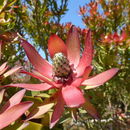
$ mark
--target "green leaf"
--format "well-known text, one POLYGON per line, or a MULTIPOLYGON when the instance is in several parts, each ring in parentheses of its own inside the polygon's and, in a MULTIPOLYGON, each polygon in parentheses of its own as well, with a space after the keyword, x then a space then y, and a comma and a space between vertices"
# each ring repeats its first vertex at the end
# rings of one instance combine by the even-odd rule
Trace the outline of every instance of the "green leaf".
POLYGON ((0 15, 2 11, 5 7, 5 5, 6 5, 8 0, 0 0, 0 15))
POLYGON ((15 4, 17 0, 14 0, 10 2, 7 6, 8 7, 9 7, 15 4))
POLYGON ((29 125, 25 128, 22 130, 42 130, 43 126, 42 124, 36 123, 29 121, 29 125))
POLYGON ((41 93, 37 95, 38 97, 49 98, 51 96, 49 94, 45 93, 41 93))
POLYGON ((4 128, 4 130, 24 130, 22 129, 26 127, 30 124, 28 122, 22 123, 24 122, 16 122, 12 125, 7 126, 9 127, 4 128))
POLYGON ((42 115, 49 111, 54 105, 54 103, 48 103, 50 104, 45 104, 38 106, 36 107, 38 108, 36 108, 30 112, 29 117, 28 115, 27 120, 34 119, 32 118, 37 118, 42 115))

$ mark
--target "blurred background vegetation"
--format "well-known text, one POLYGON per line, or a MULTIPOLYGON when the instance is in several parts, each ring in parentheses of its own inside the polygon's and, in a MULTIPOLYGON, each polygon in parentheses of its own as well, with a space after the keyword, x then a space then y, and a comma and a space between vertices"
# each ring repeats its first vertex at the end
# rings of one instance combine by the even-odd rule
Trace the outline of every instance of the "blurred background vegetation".
MULTIPOLYGON (((81 52, 84 47, 84 41, 85 35, 89 27, 92 31, 92 35, 93 43, 95 49, 94 54, 93 64, 94 68, 92 74, 96 74, 104 71, 110 68, 116 67, 120 69, 119 73, 111 80, 104 85, 98 88, 91 90, 84 91, 89 96, 91 101, 95 106, 99 112, 101 116, 101 120, 99 121, 95 120, 82 110, 80 110, 80 114, 78 116, 78 121, 74 122, 70 117, 70 113, 66 111, 63 117, 57 126, 53 129, 75 130, 79 129, 94 130, 125 130, 130 129, 130 0, 91 0, 89 3, 79 8, 79 12, 85 25, 84 29, 77 27, 79 31, 81 43, 81 52)), ((60 24, 61 19, 65 15, 68 10, 68 4, 69 0, 4 0, 0 0, 0 60, 0 65, 6 61, 9 63, 10 67, 18 64, 23 65, 25 69, 30 70, 31 66, 28 61, 23 50, 20 45, 17 36, 17 32, 37 48, 41 53, 45 59, 51 62, 47 47, 47 42, 50 35, 54 33, 58 34, 65 42, 67 33, 73 23, 60 24)), ((16 74, 1 82, 2 85, 12 82, 30 82, 34 83, 38 82, 37 80, 25 75, 18 75, 16 74)), ((32 126, 38 130, 43 129, 47 129, 48 123, 48 113, 39 121, 31 121, 30 125, 25 129, 31 129, 32 126)), ((31 97, 31 100, 35 100, 35 96, 36 96, 40 93, 33 92, 28 92, 26 96, 31 97)), ((11 88, 7 90, 7 94, 9 97, 18 90, 17 89, 11 88)), ((46 92, 40 92, 43 94, 46 92)))

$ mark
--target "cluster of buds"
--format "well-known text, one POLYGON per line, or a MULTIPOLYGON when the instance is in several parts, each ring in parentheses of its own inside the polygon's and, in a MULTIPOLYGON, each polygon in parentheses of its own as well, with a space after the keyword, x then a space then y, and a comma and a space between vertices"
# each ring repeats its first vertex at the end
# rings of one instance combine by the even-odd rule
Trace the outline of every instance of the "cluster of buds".
POLYGON ((85 15, 87 11, 86 7, 84 6, 82 7, 80 7, 79 15, 80 14, 81 15, 85 15))
POLYGON ((91 16, 92 15, 96 15, 98 11, 98 3, 96 2, 90 2, 88 5, 90 8, 89 12, 91 16))
POLYGON ((121 44, 125 39, 126 41, 127 35, 125 31, 123 31, 120 36, 119 34, 118 36, 117 32, 116 32, 112 34, 107 34, 109 35, 102 36, 102 42, 105 43, 112 43, 112 42, 116 43, 120 43, 121 46, 123 44, 121 44))

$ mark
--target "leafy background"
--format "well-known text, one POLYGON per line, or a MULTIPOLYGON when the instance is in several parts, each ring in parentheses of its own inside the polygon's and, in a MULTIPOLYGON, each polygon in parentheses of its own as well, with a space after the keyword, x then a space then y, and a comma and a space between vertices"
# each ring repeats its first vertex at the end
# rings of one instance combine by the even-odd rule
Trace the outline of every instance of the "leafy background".
MULTIPOLYGON (((92 31, 93 44, 95 49, 94 54, 93 64, 94 68, 92 74, 96 74, 104 71, 110 68, 116 67, 120 69, 119 73, 111 80, 97 89, 89 90, 85 90, 86 95, 90 97, 91 102, 95 105, 101 116, 101 120, 99 121, 95 120, 91 117, 84 111, 80 108, 80 113, 78 116, 78 121, 76 122, 73 121, 67 109, 67 107, 63 117, 57 125, 52 129, 73 129, 95 129, 93 130, 99 129, 103 130, 105 129, 122 130, 126 130, 130 128, 130 64, 130 4, 130 0, 99 0, 95 1, 93 0, 79 7, 79 13, 86 28, 77 27, 80 35, 81 45, 81 52, 84 47, 84 40, 85 34, 89 27, 92 31)), ((69 0, 4 0, 0 0, 0 40, 4 41, 1 47, 0 62, 1 64, 8 60, 10 67, 17 65, 23 65, 29 71, 32 67, 26 57, 24 52, 19 43, 16 33, 18 33, 37 48, 46 60, 51 61, 50 57, 48 53, 47 44, 48 39, 50 35, 55 33, 59 35, 65 42, 67 33, 73 23, 68 22, 68 23, 61 24, 61 21, 64 17, 68 10, 69 0)), ((49 121, 49 117, 52 112, 52 110, 46 114, 40 119, 30 121, 30 124, 24 129, 34 129, 38 130, 43 129, 48 129, 49 121)), ((8 78, 1 81, 1 86, 11 82, 21 82, 38 83, 39 81, 29 76, 21 74, 15 74, 8 78)), ((36 105, 42 102, 51 95, 52 91, 47 92, 27 92, 24 100, 34 101, 36 105)), ((9 98, 19 90, 16 88, 7 88, 6 93, 6 97, 1 104, 1 107, 9 98)), ((14 129, 20 128, 21 124, 20 119, 14 123, 6 128, 4 129, 14 129)))

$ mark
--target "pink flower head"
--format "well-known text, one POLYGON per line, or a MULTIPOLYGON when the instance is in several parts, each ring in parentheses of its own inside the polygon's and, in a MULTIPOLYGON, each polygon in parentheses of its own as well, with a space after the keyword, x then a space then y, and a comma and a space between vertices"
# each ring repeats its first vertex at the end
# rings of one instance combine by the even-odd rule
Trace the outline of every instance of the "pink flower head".
POLYGON ((57 89, 56 99, 57 103, 55 106, 51 121, 50 127, 52 128, 57 122, 60 118, 64 110, 64 106, 71 107, 71 108, 75 107, 77 108, 81 106, 87 110, 93 117, 98 118, 98 114, 94 107, 93 106, 89 101, 89 100, 84 97, 84 94, 80 87, 81 86, 88 86, 88 89, 94 88, 99 86, 103 84, 114 76, 118 71, 117 67, 106 71, 91 78, 88 77, 90 73, 92 70, 92 66, 91 66, 93 55, 93 50, 91 37, 91 33, 90 29, 87 33, 86 37, 84 50, 82 54, 82 56, 80 56, 80 43, 77 28, 74 26, 72 26, 68 34, 66 43, 56 35, 51 35, 48 41, 48 49, 50 56, 53 60, 53 64, 52 65, 41 57, 38 53, 33 46, 26 41, 22 39, 21 43, 30 61, 34 67, 35 69, 32 73, 24 71, 23 72, 41 80, 43 82, 39 84, 10 84, 9 86, 26 88, 26 89, 35 91, 39 91, 48 90, 53 88, 57 89))

